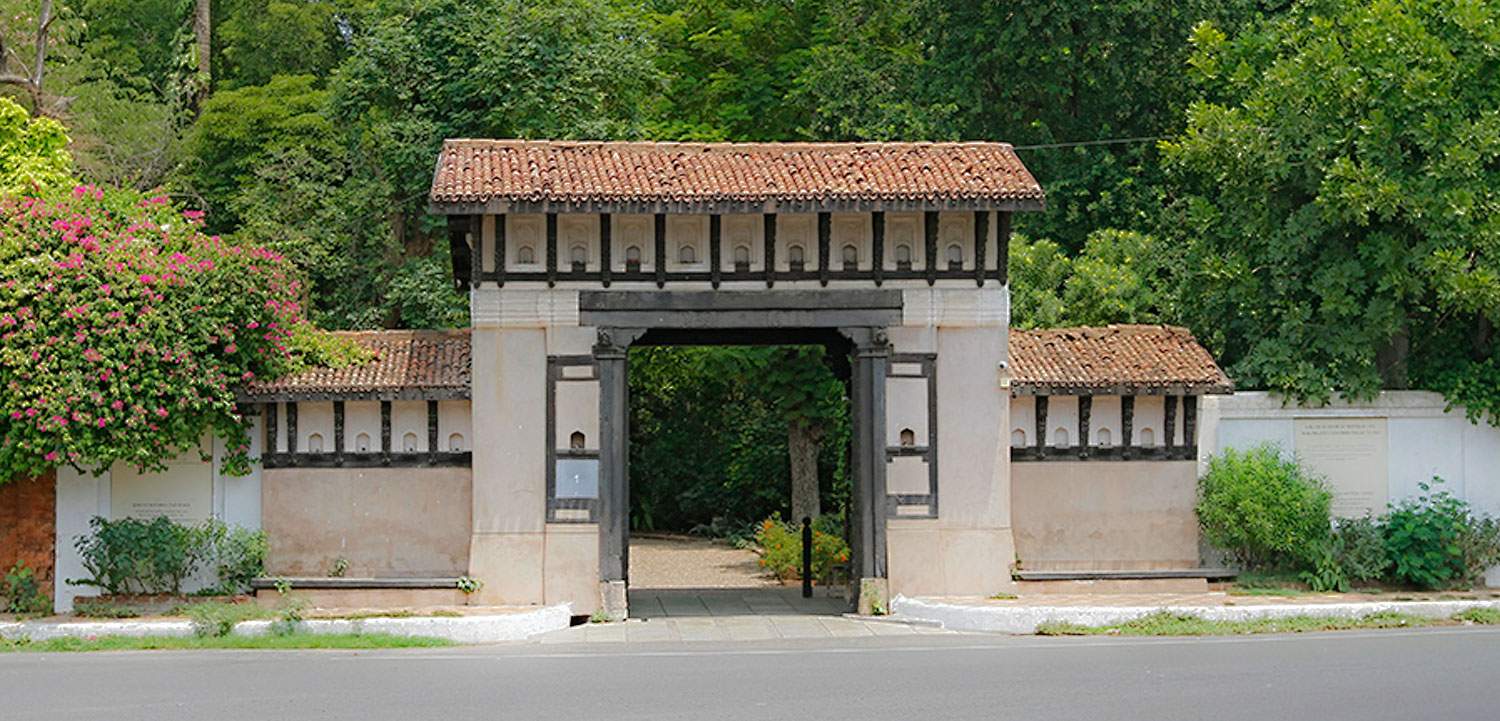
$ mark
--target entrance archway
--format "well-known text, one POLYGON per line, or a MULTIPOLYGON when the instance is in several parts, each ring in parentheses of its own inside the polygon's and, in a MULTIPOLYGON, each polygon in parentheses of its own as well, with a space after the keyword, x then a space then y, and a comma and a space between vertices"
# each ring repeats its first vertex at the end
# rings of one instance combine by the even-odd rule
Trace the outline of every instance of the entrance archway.
POLYGON ((599 501, 599 579, 606 587, 606 601, 619 614, 629 613, 625 595, 629 564, 629 443, 628 350, 634 345, 760 345, 783 344, 823 345, 848 358, 851 411, 851 495, 848 521, 851 551, 851 581, 861 583, 886 576, 885 522, 885 386, 891 352, 886 329, 900 322, 900 292, 862 290, 773 293, 670 291, 623 294, 587 292, 580 295, 580 322, 597 327, 598 341, 593 350, 600 390, 599 501))

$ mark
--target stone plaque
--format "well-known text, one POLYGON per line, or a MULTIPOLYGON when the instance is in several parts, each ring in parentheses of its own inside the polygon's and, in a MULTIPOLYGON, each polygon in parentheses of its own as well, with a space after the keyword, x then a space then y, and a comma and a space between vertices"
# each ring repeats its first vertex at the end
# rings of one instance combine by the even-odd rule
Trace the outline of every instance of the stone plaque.
POLYGON ((1387 420, 1383 418, 1297 418, 1294 422, 1294 449, 1299 457, 1311 471, 1326 478, 1334 495, 1332 509, 1334 516, 1345 517, 1362 516, 1368 512, 1378 514, 1385 509, 1388 498, 1388 453, 1387 420))
POLYGON ((185 525, 195 525, 208 519, 212 511, 213 489, 212 462, 204 462, 195 448, 168 462, 165 471, 140 473, 128 463, 116 463, 111 470, 110 490, 112 519, 133 518, 147 520, 162 516, 185 525))

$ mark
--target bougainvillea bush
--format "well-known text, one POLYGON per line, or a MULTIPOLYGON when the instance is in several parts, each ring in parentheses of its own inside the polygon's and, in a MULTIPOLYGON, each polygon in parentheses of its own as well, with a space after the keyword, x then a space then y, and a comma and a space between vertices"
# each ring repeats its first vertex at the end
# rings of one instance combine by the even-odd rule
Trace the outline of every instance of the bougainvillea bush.
POLYGON ((179 449, 193 448, 209 431, 229 440, 229 472, 247 471, 247 434, 234 403, 234 386, 256 376, 291 370, 296 336, 310 331, 301 316, 299 283, 288 260, 264 249, 237 246, 199 231, 201 214, 180 209, 163 196, 87 186, 0 198, 0 436, 0 482, 65 464, 84 469, 104 469, 121 460, 144 469, 157 469, 179 449))

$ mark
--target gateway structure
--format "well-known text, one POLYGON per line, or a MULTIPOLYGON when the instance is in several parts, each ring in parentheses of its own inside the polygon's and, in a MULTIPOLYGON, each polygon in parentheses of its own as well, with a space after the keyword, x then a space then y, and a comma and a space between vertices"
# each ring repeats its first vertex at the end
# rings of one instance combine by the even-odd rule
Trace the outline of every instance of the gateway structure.
POLYGON ((846 353, 850 363, 853 429, 853 498, 850 514, 854 573, 866 595, 991 593, 1009 583, 1015 549, 1011 525, 1006 261, 1012 213, 1042 209, 1043 192, 1009 145, 1000 143, 720 144, 450 140, 438 160, 430 197, 431 211, 448 216, 456 282, 472 294, 472 518, 468 559, 471 573, 486 580, 482 601, 498 603, 574 602, 576 612, 624 612, 628 540, 627 351, 642 344, 819 343, 846 353))

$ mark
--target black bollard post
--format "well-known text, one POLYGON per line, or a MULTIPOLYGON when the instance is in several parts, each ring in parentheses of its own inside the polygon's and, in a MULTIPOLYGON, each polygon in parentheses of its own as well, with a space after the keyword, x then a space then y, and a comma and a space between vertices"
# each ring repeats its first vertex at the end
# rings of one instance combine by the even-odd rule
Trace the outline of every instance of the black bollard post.
POLYGON ((812 554, 813 534, 810 517, 804 517, 802 521, 802 597, 811 598, 813 594, 811 569, 812 565, 812 554))

